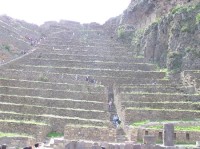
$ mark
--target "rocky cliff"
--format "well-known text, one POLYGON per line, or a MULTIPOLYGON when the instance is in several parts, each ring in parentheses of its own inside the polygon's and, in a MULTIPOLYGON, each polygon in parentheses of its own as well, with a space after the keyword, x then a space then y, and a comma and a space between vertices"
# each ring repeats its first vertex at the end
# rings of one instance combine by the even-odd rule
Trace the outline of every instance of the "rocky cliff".
POLYGON ((144 54, 145 57, 150 61, 158 63, 161 66, 167 67, 171 71, 178 72, 185 69, 199 69, 200 67, 200 9, 200 2, 198 5, 182 6, 178 6, 174 8, 171 12, 150 25, 145 31, 144 34, 139 43, 139 51, 144 54))
POLYGON ((200 12, 200 2, 197 0, 169 0, 165 1, 155 0, 132 0, 128 8, 124 11, 122 15, 112 19, 108 20, 104 25, 114 31, 117 39, 122 41, 132 48, 138 56, 144 56, 147 60, 158 64, 158 66, 168 68, 172 72, 179 72, 186 69, 199 69, 200 67, 200 12))

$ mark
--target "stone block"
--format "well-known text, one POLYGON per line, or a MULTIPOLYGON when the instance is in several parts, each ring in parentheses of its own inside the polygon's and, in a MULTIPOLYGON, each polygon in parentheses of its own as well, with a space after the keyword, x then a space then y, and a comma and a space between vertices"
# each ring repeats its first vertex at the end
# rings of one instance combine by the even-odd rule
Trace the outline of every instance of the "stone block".
POLYGON ((76 141, 72 141, 64 147, 66 148, 64 149, 76 149, 77 145, 77 142, 76 141))
POLYGON ((93 145, 92 148, 93 149, 103 149, 101 147, 97 145, 93 145))
POLYGON ((168 124, 164 124, 163 135, 163 142, 164 146, 174 146, 174 125, 169 123, 168 124))
POLYGON ((152 135, 145 135, 143 139, 143 143, 149 145, 155 145, 156 143, 156 137, 152 135))
POLYGON ((114 149, 120 149, 120 145, 116 144, 114 145, 114 149))
POLYGON ((120 144, 120 149, 125 149, 125 144, 120 144))
POLYGON ((81 142, 77 142, 77 144, 76 149, 84 149, 86 144, 85 143, 84 141, 79 141, 81 142))
POLYGON ((4 143, 2 146, 2 149, 6 149, 7 147, 6 143, 5 145, 4 143))
POLYGON ((115 145, 111 144, 109 144, 109 148, 107 149, 115 149, 115 145))
POLYGON ((141 144, 134 144, 133 147, 133 149, 141 149, 141 144))
POLYGON ((131 143, 125 143, 124 149, 133 149, 133 146, 135 146, 131 143))
POLYGON ((108 149, 109 148, 109 144, 106 142, 102 142, 101 145, 102 148, 108 149))

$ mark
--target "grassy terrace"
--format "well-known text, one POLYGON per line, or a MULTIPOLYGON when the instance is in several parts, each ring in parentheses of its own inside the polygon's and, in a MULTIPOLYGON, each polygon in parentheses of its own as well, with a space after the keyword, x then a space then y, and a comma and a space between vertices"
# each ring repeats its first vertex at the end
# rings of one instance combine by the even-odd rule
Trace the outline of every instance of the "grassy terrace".
POLYGON ((0 138, 3 137, 17 137, 30 138, 34 138, 32 136, 25 134, 9 133, 6 133, 0 132, 0 138))
MULTIPOLYGON (((5 97, 3 96, 8 97, 15 97, 24 98, 28 98, 36 100, 48 100, 52 101, 50 100, 55 101, 66 101, 64 102, 71 101, 75 102, 90 103, 104 103, 102 102, 97 101, 83 100, 73 99, 67 98, 69 99, 63 98, 64 99, 60 98, 47 98, 36 96, 26 96, 14 95, 0 94, 0 97, 5 97)), ((21 100, 23 100, 22 98, 21 100)))
POLYGON ((172 96, 176 95, 180 95, 184 96, 182 95, 189 96, 199 96, 199 94, 198 93, 194 94, 190 94, 178 93, 164 93, 158 92, 154 93, 144 92, 122 92, 122 94, 127 95, 125 94, 130 95, 167 95, 172 96))
POLYGON ((141 107, 145 108, 146 106, 146 108, 150 107, 152 108, 167 109, 172 109, 170 108, 179 109, 193 109, 200 110, 200 101, 198 102, 187 102, 183 101, 177 102, 172 101, 172 102, 167 101, 159 102, 141 102, 135 101, 137 102, 122 102, 122 105, 126 107, 124 108, 135 107, 141 107))
POLYGON ((159 109, 147 107, 141 108, 129 107, 125 109, 130 110, 145 111, 162 111, 160 112, 164 111, 177 112, 192 112, 199 113, 200 115, 200 110, 192 110, 186 109, 188 110, 176 109, 159 109))
MULTIPOLYGON (((98 63, 102 64, 100 63, 105 64, 124 64, 129 65, 127 64, 136 65, 144 65, 153 66, 157 67, 153 64, 149 63, 142 63, 126 62, 121 62, 109 61, 97 60, 93 61, 89 60, 83 60, 85 61, 81 60, 68 60, 54 59, 50 58, 52 59, 42 58, 30 58, 30 60, 39 61, 37 60, 44 61, 48 61, 63 62, 70 62, 85 63, 93 63, 91 64, 95 63, 99 64, 98 63)), ((65 67, 58 67, 61 68, 67 68, 65 67)), ((161 72, 163 71, 158 71, 161 72)))
POLYGON ((147 89, 150 88, 157 88, 155 89, 163 88, 167 88, 174 89, 179 88, 183 88, 186 86, 178 86, 168 85, 164 85, 164 86, 159 84, 157 85, 158 84, 152 85, 153 84, 141 85, 142 84, 135 86, 136 85, 125 86, 121 86, 118 88, 123 89, 131 89, 144 88, 144 89, 147 88, 147 89))
MULTIPOLYGON (((1 72, 0 71, 1 77, 1 78, 18 79, 16 80, 23 78, 23 80, 27 80, 43 82, 53 83, 64 83, 66 82, 74 84, 81 84, 75 80, 75 74, 60 73, 54 72, 44 73, 43 70, 44 69, 31 71, 20 70, 16 70, 12 69, 13 70, 5 70, 1 72), (42 79, 45 78, 45 80, 42 79)), ((157 82, 157 84, 162 84, 164 85, 169 84, 167 85, 171 84, 171 81, 167 80, 159 79, 142 78, 130 77, 117 77, 102 75, 92 75, 93 78, 98 81, 98 83, 94 85, 98 86, 105 83, 111 82, 111 83, 115 81, 115 82, 120 84, 121 85, 128 85, 133 83, 136 84, 149 84, 153 81, 151 80, 156 80, 157 82)), ((85 81, 86 76, 89 76, 85 74, 78 74, 78 78, 79 77, 82 84, 87 84, 89 83, 85 81)))
MULTIPOLYGON (((142 121, 133 122, 131 125, 131 126, 136 127, 144 127, 149 128, 150 126, 150 128, 154 126, 154 125, 158 126, 157 125, 160 127, 162 127, 162 124, 167 123, 174 123, 176 126, 176 124, 178 125, 179 123, 183 124, 183 123, 187 124, 188 123, 196 123, 196 124, 200 122, 200 120, 198 119, 194 120, 183 120, 179 121, 175 120, 166 120, 152 121, 148 120, 142 121)), ((200 126, 196 126, 199 128, 200 126)))
MULTIPOLYGON (((189 131, 200 132, 200 126, 175 126, 174 130, 175 128, 175 131, 189 131)), ((151 126, 147 127, 147 128, 159 130, 163 129, 163 126, 162 125, 159 125, 155 126, 151 126)))
MULTIPOLYGON (((96 46, 97 45, 93 46, 95 45, 89 45, 89 47, 86 43, 86 45, 67 45, 63 44, 59 45, 55 44, 48 45, 50 44, 40 44, 40 47, 47 47, 45 48, 50 47, 56 47, 57 49, 54 50, 61 50, 63 49, 58 49, 58 46, 60 48, 66 48, 66 51, 68 47, 77 48, 75 47, 80 48, 101 48, 102 49, 104 45, 100 45, 96 46)), ((119 50, 123 49, 127 50, 125 47, 121 46, 117 46, 109 45, 114 49, 121 49, 119 50)))
MULTIPOLYGON (((72 54, 64 53, 66 54, 58 54, 49 52, 47 53, 43 52, 42 55, 41 52, 39 50, 39 49, 35 51, 34 54, 34 55, 33 54, 29 56, 37 56, 35 57, 37 57, 41 55, 42 57, 48 57, 52 56, 61 58, 70 57, 85 57, 90 59, 90 57, 95 58, 95 59, 98 58, 107 58, 111 60, 114 59, 126 58, 126 59, 128 58, 130 60, 138 60, 141 64, 144 60, 144 58, 129 56, 129 57, 121 55, 123 56, 104 55, 106 56, 96 55, 89 55, 91 54, 86 55, 72 54)), ((86 60, 88 60, 87 58, 86 60)))
POLYGON ((105 46, 112 46, 110 47, 114 46, 118 46, 121 44, 117 43, 109 42, 108 41, 102 42, 103 41, 97 42, 88 40, 84 42, 85 41, 78 41, 74 40, 72 41, 59 39, 53 40, 48 40, 50 39, 46 40, 44 44, 50 43, 48 44, 54 44, 54 43, 58 45, 59 44, 66 45, 67 43, 70 44, 70 47, 73 43, 74 45, 76 44, 88 46, 87 45, 93 46, 93 45, 97 46, 96 45, 100 46, 98 45, 105 46))
MULTIPOLYGON (((165 74, 165 72, 155 71, 143 71, 139 70, 137 71, 133 70, 135 71, 131 70, 123 70, 123 71, 119 69, 106 69, 96 68, 92 69, 94 68, 90 68, 74 67, 61 67, 47 66, 43 65, 39 66, 31 65, 21 65, 17 68, 22 69, 27 67, 28 68, 44 68, 42 69, 46 68, 53 69, 59 68, 57 69, 61 68, 77 70, 87 70, 102 71, 103 71, 119 72, 120 73, 125 72, 140 73, 156 73, 165 74)), ((6 69, 9 70, 17 70, 15 69, 6 69)))
MULTIPOLYGON (((25 60, 26 65, 23 66, 35 66, 48 67, 51 69, 66 69, 66 70, 71 68, 76 69, 92 69, 96 70, 100 69, 105 70, 123 70, 128 71, 128 70, 147 71, 151 71, 155 70, 155 66, 147 63, 135 63, 117 62, 93 61, 76 61, 58 60, 36 59, 32 59, 30 60, 25 60)), ((19 66, 17 65, 13 65, 8 67, 9 69, 14 68, 12 69, 20 68, 24 65, 19 66)), ((22 63, 21 61, 20 63, 22 63)))
POLYGON ((36 105, 38 106, 35 105, 34 107, 31 103, 31 105, 25 104, 21 104, 7 103, 0 102, 0 105, 4 105, 4 106, 8 105, 15 106, 23 106, 25 108, 31 108, 29 109, 34 108, 43 108, 55 110, 57 109, 58 110, 66 110, 75 111, 86 112, 90 112, 88 111, 92 112, 96 112, 103 113, 106 111, 97 110, 93 110, 89 109, 91 110, 84 109, 80 109, 76 108, 77 109, 71 108, 63 108, 55 107, 49 106, 51 107, 46 106, 42 106, 36 105))
POLYGON ((20 113, 9 111, 0 111, 1 116, 0 117, 3 116, 1 119, 7 116, 9 116, 9 118, 12 118, 12 116, 16 118, 17 117, 27 120, 25 119, 28 119, 32 121, 37 121, 34 119, 39 119, 41 120, 37 122, 41 123, 39 122, 43 123, 42 121, 47 118, 47 119, 62 120, 67 120, 67 121, 71 120, 75 120, 80 122, 93 123, 100 123, 98 124, 104 125, 108 124, 109 121, 105 120, 101 121, 103 120, 95 119, 90 119, 77 117, 73 117, 63 116, 55 115, 39 114, 38 115, 32 114, 26 114, 20 113))
POLYGON ((12 119, 14 120, 11 119, 7 120, 9 119, 5 120, 0 119, 0 124, 1 122, 12 123, 18 123, 22 124, 20 123, 29 124, 42 125, 48 125, 45 123, 41 122, 37 122, 33 120, 30 120, 26 121, 22 120, 18 121, 20 120, 16 120, 12 119))
POLYGON ((128 103, 126 104, 131 103, 129 104, 134 103, 148 103, 146 104, 150 103, 151 105, 151 103, 156 104, 189 104, 196 105, 200 105, 200 101, 198 102, 194 102, 186 101, 188 102, 184 101, 176 102, 177 101, 168 102, 170 101, 156 102, 141 102, 135 101, 137 102, 133 101, 124 101, 126 102, 122 101, 122 103, 128 103))
MULTIPOLYGON (((3 70, 5 71, 0 74, 4 77, 1 78, 7 78, 7 77, 2 75, 6 73, 8 77, 8 75, 9 73, 13 74, 16 73, 16 75, 25 74, 29 75, 28 74, 30 73, 29 77, 32 74, 34 74, 34 76, 41 76, 42 74, 45 75, 51 76, 56 75, 58 79, 59 78, 64 75, 65 77, 70 76, 73 81, 76 74, 80 77, 85 77, 89 75, 90 74, 86 74, 74 73, 57 73, 59 72, 55 69, 48 69, 53 72, 43 73, 44 69, 49 67, 35 67, 27 66, 29 67, 24 67, 24 69, 11 69, 3 70), (32 71, 29 70, 32 69, 32 71), (26 69, 28 70, 25 70, 26 69)), ((143 80, 147 80, 152 81, 153 78, 137 78, 133 76, 113 76, 102 74, 103 75, 97 74, 92 74, 92 77, 97 78, 101 78, 118 79, 125 79, 138 80, 138 79, 142 81, 143 80)), ((140 75, 142 71, 136 71, 138 72, 130 71, 124 71, 131 74, 128 75, 130 75, 136 73, 136 75, 140 75)), ((114 70, 108 70, 108 72, 117 74, 115 73, 119 72, 119 73, 121 72, 117 70, 113 71, 114 70)), ((157 78, 153 79, 158 81, 156 82, 159 83, 159 81, 168 81, 170 80, 165 80, 157 78)), ((98 73, 100 73, 102 72, 100 68, 98 71, 98 73)), ((92 70, 93 69, 89 69, 88 72, 92 70)), ((150 73, 150 71, 146 72, 149 73, 150 73)), ((48 82, 48 81, 49 80, 45 81, 48 82)), ((154 72, 157 73, 159 72, 154 72)), ((14 79, 16 78, 11 78, 14 79)), ((86 71, 85 73, 87 73, 86 71)))
POLYGON ((67 88, 68 87, 78 87, 92 89, 98 89, 98 93, 100 91, 104 91, 105 87, 104 86, 99 84, 97 85, 90 84, 86 84, 82 83, 81 85, 81 82, 77 82, 76 84, 68 83, 61 83, 47 82, 35 80, 36 81, 30 80, 16 79, 4 78, 0 78, 0 83, 4 84, 3 82, 9 86, 11 86, 12 83, 14 83, 13 87, 14 86, 18 86, 18 84, 21 84, 26 85, 26 83, 33 85, 31 84, 33 84, 54 86, 63 86, 67 88), (8 83, 9 82, 11 83, 8 83))
POLYGON ((100 127, 101 126, 88 125, 72 125, 69 124, 65 126, 74 127, 76 128, 77 127, 90 128, 108 128, 104 126, 100 127))
MULTIPOLYGON (((78 91, 73 91, 69 89, 63 90, 57 90, 47 89, 35 88, 31 88, 17 87, 4 86, 0 86, 1 89, 5 88, 8 89, 15 89, 28 90, 26 91, 30 90, 34 90, 38 91, 36 90, 43 91, 49 91, 60 92, 64 92, 79 93, 88 93, 88 92, 78 91)), ((102 93, 94 92, 89 92, 90 94, 100 94, 102 93)))
POLYGON ((58 74, 62 73, 62 75, 90 75, 104 77, 104 76, 112 78, 111 76, 120 78, 118 77, 134 78, 134 77, 146 79, 148 74, 149 78, 147 79, 162 79, 165 77, 165 73, 164 72, 154 71, 139 71, 127 70, 113 69, 109 69, 93 68, 95 69, 90 68, 72 67, 58 68, 50 66, 43 66, 25 65, 20 65, 15 68, 7 69, 3 72, 0 74, 4 74, 7 71, 18 71, 18 72, 22 71, 23 73, 23 74, 27 72, 43 72, 48 69, 48 74, 53 74, 51 73, 58 74))

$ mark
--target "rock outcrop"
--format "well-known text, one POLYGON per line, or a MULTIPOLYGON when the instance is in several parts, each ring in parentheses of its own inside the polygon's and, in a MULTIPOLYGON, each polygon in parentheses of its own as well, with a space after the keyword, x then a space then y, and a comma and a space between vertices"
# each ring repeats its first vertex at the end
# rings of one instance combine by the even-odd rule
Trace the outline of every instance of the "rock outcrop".
POLYGON ((121 16, 108 20, 104 25, 115 33, 115 37, 122 41, 132 48, 135 53, 139 56, 144 56, 147 60, 157 64, 161 67, 166 67, 172 72, 179 72, 188 69, 199 69, 200 48, 199 37, 200 39, 199 33, 200 3, 196 0, 172 0, 168 1, 148 0, 133 0, 128 7, 121 16), (129 30, 131 26, 132 30, 129 30), (129 29, 126 27, 129 26, 129 29))

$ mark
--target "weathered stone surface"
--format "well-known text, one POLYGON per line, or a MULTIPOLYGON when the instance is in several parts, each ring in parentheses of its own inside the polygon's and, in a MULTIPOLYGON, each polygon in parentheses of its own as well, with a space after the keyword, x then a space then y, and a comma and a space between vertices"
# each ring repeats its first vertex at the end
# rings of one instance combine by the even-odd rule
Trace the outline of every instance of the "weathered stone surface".
POLYGON ((133 149, 141 149, 141 144, 134 144, 133 147, 133 149))
POLYGON ((152 135, 145 135, 143 139, 143 143, 147 145, 155 145, 156 143, 156 137, 152 135))
POLYGON ((174 146, 174 125, 172 124, 164 124, 163 135, 163 142, 164 146, 174 146))

